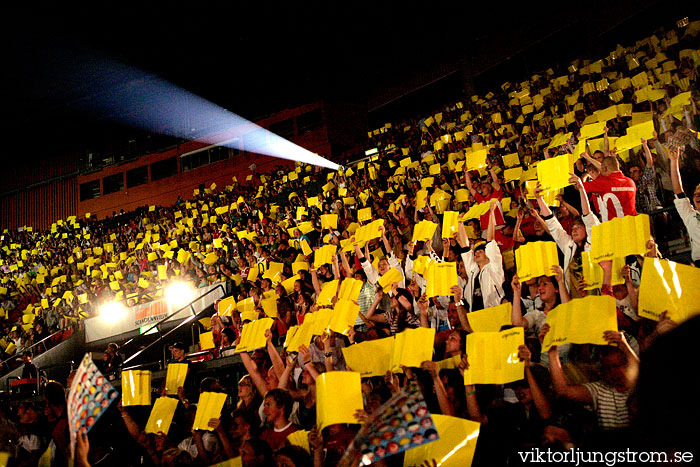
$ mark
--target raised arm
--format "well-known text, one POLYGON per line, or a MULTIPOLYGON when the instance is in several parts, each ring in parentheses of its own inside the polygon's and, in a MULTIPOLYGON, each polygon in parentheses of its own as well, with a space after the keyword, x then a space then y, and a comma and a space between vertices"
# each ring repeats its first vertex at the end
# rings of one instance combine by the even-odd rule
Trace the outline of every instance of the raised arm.
POLYGON ((342 268, 346 275, 346 277, 352 277, 353 275, 352 269, 351 269, 345 252, 341 250, 340 252, 342 268))
POLYGON ((585 386, 576 384, 569 384, 564 374, 559 357, 557 346, 552 346, 549 350, 548 354, 549 358, 552 383, 556 392, 559 396, 563 397, 586 404, 590 404, 593 402, 592 395, 585 386))
POLYGON ((641 139, 641 140, 645 157, 645 168, 652 168, 654 167, 654 163, 652 154, 648 146, 648 143, 646 139, 642 138, 641 139))
POLYGON ((547 398, 542 389, 539 385, 531 370, 531 353, 529 349, 525 344, 518 347, 518 356, 520 360, 524 361, 525 365, 525 377, 528 383, 532 396, 535 407, 539 414, 542 420, 547 420, 551 418, 552 414, 551 406, 547 398))
POLYGON ((477 192, 472 183, 470 174, 468 170, 467 169, 467 165, 465 162, 465 181, 466 185, 472 196, 476 196, 477 192))
POLYGON ((252 379, 259 393, 264 396, 267 392, 265 381, 258 369, 256 364, 247 352, 241 352, 240 354, 241 360, 252 379))
POLYGON ((580 196, 580 200, 582 212, 581 211, 582 216, 586 216, 591 212, 590 208, 590 204, 582 181, 576 174, 570 173, 569 182, 574 184, 575 187, 578 191, 580 196))
POLYGON ((542 188, 539 182, 538 182, 534 191, 538 205, 539 209, 540 215, 544 217, 552 216, 552 211, 546 203, 542 195, 542 188))
POLYGON ((265 331, 266 345, 267 351, 269 355, 275 372, 278 378, 282 375, 285 366, 277 350, 272 341, 272 331, 269 329, 265 331))
POLYGON ((492 187, 493 185, 495 191, 500 191, 501 189, 500 183, 497 175, 495 172, 495 166, 492 166, 489 171, 492 181, 492 187))
POLYGON ((440 377, 436 362, 432 361, 425 361, 421 363, 421 367, 429 372, 432 378, 441 413, 444 415, 455 416, 455 410, 453 405, 450 401, 443 383, 440 377))
POLYGON ((529 322, 522 314, 521 298, 522 296, 522 285, 519 280, 516 273, 513 278, 511 282, 512 287, 513 291, 513 298, 511 316, 511 321, 514 326, 523 327, 528 330, 529 326, 529 322))
POLYGON ((497 207, 497 202, 492 201, 489 207, 489 219, 487 231, 487 242, 492 242, 495 238, 495 211, 497 207))
POLYGON ((680 150, 678 146, 674 146, 668 151, 668 155, 670 162, 671 182, 672 180, 673 189, 675 194, 679 194, 684 193, 681 176, 680 174, 679 163, 680 150))

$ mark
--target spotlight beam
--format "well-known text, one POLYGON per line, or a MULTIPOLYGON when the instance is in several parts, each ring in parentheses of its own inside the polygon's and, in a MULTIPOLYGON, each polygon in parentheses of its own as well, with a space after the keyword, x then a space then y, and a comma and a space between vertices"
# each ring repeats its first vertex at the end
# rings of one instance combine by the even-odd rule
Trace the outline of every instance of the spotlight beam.
POLYGON ((149 131, 189 140, 193 140, 305 163, 337 170, 339 165, 291 142, 248 120, 195 94, 156 76, 123 64, 102 59, 92 61, 89 71, 84 70, 77 76, 70 77, 80 84, 85 96, 72 104, 94 115, 123 123, 149 131))

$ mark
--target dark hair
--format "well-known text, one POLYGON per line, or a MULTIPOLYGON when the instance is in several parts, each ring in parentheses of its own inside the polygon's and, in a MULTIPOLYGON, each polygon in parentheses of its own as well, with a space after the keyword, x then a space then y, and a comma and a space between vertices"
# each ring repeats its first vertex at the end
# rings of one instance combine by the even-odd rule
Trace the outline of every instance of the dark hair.
POLYGON ((259 435, 261 422, 260 418, 258 414, 257 409, 258 405, 255 405, 256 409, 236 408, 231 414, 231 419, 239 418, 243 419, 245 423, 249 425, 249 433, 252 437, 256 437, 259 435))
POLYGON ((284 411, 285 417, 287 420, 290 416, 293 408, 293 400, 291 396, 288 391, 279 388, 275 388, 267 392, 264 399, 272 398, 275 402, 278 407, 282 407, 284 411))
POLYGON ((303 448, 299 446, 287 445, 275 451, 275 456, 280 455, 288 457, 293 463, 297 467, 312 467, 313 463, 312 459, 309 453, 303 448))
POLYGON ((60 407, 66 405, 65 391, 63 385, 56 381, 53 380, 48 382, 44 388, 44 397, 49 405, 55 407, 60 407))
POLYGON ((252 449, 256 457, 262 456, 263 457, 262 461, 260 465, 265 466, 272 466, 276 465, 272 452, 273 452, 271 448, 268 443, 258 438, 252 438, 245 441, 244 444, 247 443, 252 449))

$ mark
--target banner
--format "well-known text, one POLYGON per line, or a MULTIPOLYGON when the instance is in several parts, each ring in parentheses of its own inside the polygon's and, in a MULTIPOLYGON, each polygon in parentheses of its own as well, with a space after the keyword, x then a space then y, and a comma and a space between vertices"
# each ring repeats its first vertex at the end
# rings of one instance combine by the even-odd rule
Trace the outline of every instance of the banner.
POLYGON ((421 391, 416 382, 411 382, 403 389, 394 394, 389 400, 373 413, 371 418, 360 430, 347 449, 345 454, 338 464, 339 467, 347 467, 364 466, 405 451, 437 441, 440 437, 433 418, 428 409, 421 391))

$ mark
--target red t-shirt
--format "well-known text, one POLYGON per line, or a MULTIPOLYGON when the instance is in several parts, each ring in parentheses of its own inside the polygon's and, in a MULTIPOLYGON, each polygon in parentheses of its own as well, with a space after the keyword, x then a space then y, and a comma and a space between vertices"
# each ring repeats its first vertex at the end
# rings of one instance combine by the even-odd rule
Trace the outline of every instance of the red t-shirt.
MULTIPOLYGON (((498 190, 494 190, 489 197, 485 197, 477 191, 474 196, 477 203, 482 203, 488 201, 492 199, 502 200, 503 196, 502 191, 498 190)), ((502 208, 500 203, 498 203, 497 208, 494 214, 495 214, 496 227, 502 227, 505 223, 503 215, 502 208)), ((481 229, 485 231, 488 227, 489 217, 490 213, 487 212, 480 217, 481 229)))
POLYGON ((584 187, 587 193, 599 194, 601 198, 596 205, 602 221, 607 221, 615 217, 621 217, 637 214, 635 206, 636 196, 636 186, 633 180, 623 175, 621 171, 617 171, 607 176, 599 176, 596 180, 585 182, 584 187))
POLYGON ((287 440, 287 436, 299 430, 296 425, 290 423, 288 427, 281 431, 277 431, 273 428, 268 428, 263 431, 260 436, 260 439, 268 443, 268 444, 273 451, 279 449, 285 445, 287 440))

